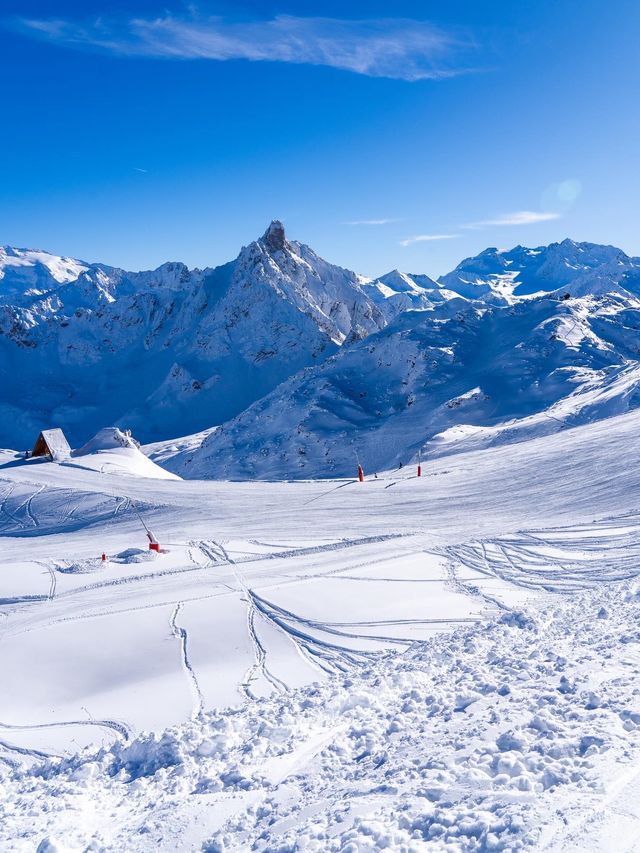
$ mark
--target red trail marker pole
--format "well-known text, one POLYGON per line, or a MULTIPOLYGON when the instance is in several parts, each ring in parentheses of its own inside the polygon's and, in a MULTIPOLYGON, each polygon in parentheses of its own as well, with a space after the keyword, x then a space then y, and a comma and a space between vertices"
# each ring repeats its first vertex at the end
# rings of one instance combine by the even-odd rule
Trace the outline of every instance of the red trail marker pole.
POLYGON ((359 463, 358 466, 358 480, 361 482, 365 481, 364 480, 364 473, 361 465, 359 463))

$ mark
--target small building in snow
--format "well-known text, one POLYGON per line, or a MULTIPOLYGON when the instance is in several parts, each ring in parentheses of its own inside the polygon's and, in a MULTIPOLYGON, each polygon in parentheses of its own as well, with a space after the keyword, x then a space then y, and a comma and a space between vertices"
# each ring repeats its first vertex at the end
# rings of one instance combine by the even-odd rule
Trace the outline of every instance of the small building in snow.
POLYGON ((71 453, 71 448, 61 428, 53 428, 55 429, 44 430, 40 433, 31 453, 29 457, 37 457, 50 456, 52 460, 64 459, 70 457, 71 453))

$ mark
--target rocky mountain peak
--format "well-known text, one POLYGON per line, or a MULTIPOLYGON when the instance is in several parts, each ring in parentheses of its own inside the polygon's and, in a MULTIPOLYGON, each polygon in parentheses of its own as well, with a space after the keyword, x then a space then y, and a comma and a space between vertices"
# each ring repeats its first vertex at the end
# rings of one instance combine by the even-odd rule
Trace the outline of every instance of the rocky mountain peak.
POLYGON ((272 221, 262 237, 263 242, 265 243, 270 251, 278 251, 283 249, 286 241, 284 224, 278 220, 272 220, 272 221))

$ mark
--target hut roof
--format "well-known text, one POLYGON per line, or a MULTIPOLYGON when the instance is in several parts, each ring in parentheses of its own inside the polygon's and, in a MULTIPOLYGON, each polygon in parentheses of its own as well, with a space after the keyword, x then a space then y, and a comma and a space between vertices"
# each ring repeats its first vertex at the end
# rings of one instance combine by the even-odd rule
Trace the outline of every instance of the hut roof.
POLYGON ((54 459, 66 458, 70 456, 71 452, 70 446, 61 428, 53 428, 55 429, 44 430, 40 433, 34 447, 31 455, 34 457, 49 455, 54 459))

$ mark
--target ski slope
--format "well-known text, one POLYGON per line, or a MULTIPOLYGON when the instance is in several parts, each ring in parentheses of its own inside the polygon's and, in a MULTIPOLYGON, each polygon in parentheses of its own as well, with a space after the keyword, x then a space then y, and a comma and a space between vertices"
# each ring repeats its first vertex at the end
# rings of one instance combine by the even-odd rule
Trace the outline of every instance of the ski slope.
POLYGON ((640 474, 637 458, 640 413, 633 412, 542 438, 425 461, 421 479, 408 467, 358 481, 226 482, 149 478, 120 468, 25 462, 9 451, 0 455, 0 657, 3 675, 0 726, 0 849, 5 850, 201 850, 331 850, 640 849, 637 761, 640 756, 639 634, 640 474), (163 552, 148 552, 144 524, 155 533, 163 552))

